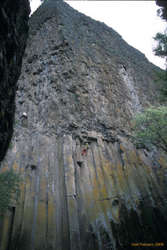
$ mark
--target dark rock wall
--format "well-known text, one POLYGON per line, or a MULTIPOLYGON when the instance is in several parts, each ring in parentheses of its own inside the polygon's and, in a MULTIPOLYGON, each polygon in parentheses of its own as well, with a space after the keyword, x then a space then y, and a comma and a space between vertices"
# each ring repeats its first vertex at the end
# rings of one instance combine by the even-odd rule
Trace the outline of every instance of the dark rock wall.
MULTIPOLYGON (((149 152, 144 149, 137 150, 129 140, 130 130, 130 120, 136 112, 156 101, 154 80, 156 67, 148 62, 144 55, 127 44, 114 30, 79 13, 61 1, 49 0, 32 17, 30 21, 30 35, 27 46, 21 75, 19 80, 16 101, 15 129, 11 147, 1 165, 3 170, 13 168, 22 175, 21 194, 18 204, 6 215, 1 223, 1 241, 0 249, 4 250, 6 242, 10 242, 7 250, 105 250, 109 249, 118 250, 129 249, 132 243, 165 243, 167 222, 166 200, 167 166, 164 154, 157 151, 149 152)), ((141 245, 137 249, 143 249, 141 245)))
POLYGON ((14 115, 15 109, 15 101, 16 83, 20 74, 22 58, 25 47, 28 30, 28 20, 30 11, 29 2, 28 0, 1 0, 0 5, 0 122, 0 160, 2 160, 5 154, 10 142, 13 130, 14 115))

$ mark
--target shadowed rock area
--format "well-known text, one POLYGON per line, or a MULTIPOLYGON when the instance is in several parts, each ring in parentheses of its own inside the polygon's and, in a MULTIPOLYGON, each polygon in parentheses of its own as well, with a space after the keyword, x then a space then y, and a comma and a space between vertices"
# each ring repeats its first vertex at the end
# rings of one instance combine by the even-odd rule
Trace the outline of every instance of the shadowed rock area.
MULTIPOLYGON (((115 250, 134 249, 131 243, 166 243, 167 212, 166 201, 167 166, 164 154, 155 149, 151 152, 144 149, 136 149, 130 140, 130 122, 135 113, 156 102, 156 94, 154 81, 156 77, 154 72, 157 68, 149 62, 142 53, 128 45, 114 30, 79 13, 62 1, 47 0, 33 15, 30 21, 30 33, 23 62, 22 72, 18 84, 14 133, 11 147, 1 165, 3 170, 13 168, 22 175, 21 194, 18 204, 6 215, 1 223, 0 250, 6 250, 4 242, 10 242, 7 250, 106 250, 111 249, 115 250)), ((141 245, 137 249, 144 249, 141 245)))
POLYGON ((15 103, 16 83, 20 74, 22 58, 25 47, 28 31, 28 20, 30 11, 29 2, 28 0, 1 0, 0 5, 0 162, 5 155, 7 149, 12 136, 13 130, 13 126, 15 107, 15 103))

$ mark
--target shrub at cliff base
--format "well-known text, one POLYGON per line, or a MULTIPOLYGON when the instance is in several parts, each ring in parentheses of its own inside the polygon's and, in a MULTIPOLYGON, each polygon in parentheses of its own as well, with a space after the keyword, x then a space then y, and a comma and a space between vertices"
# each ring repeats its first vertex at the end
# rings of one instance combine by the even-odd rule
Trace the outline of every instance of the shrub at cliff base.
POLYGON ((0 173, 0 215, 4 214, 11 205, 12 201, 16 201, 18 198, 20 192, 19 188, 20 182, 20 178, 19 174, 15 173, 13 170, 10 170, 0 173))
POLYGON ((167 107, 165 106, 161 106, 157 108, 153 107, 146 109, 141 113, 138 113, 135 118, 133 122, 133 126, 134 130, 133 136, 137 146, 142 145, 150 149, 153 145, 164 150, 166 153, 167 151, 167 107))

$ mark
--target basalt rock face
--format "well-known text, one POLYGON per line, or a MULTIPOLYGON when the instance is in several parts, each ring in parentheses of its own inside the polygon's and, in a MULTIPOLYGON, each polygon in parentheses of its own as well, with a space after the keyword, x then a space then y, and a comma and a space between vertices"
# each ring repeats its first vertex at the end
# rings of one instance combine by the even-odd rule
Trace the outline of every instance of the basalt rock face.
POLYGON ((166 183, 167 165, 163 154, 155 150, 151 153, 145 149, 136 149, 130 140, 130 121, 135 113, 139 111, 156 100, 154 78, 154 71, 156 67, 148 62, 144 55, 124 42, 119 34, 102 23, 97 22, 79 13, 61 1, 50 0, 45 2, 30 19, 30 35, 27 46, 21 75, 19 81, 16 102, 15 129, 11 147, 2 163, 2 169, 13 168, 22 175, 21 194, 19 201, 4 218, 2 223, 1 242, 1 250, 8 244, 8 250, 86 250, 129 249, 132 243, 165 243, 167 221, 166 214, 166 183))
POLYGON ((2 160, 4 156, 9 145, 13 130, 13 123, 14 117, 15 103, 16 83, 20 74, 21 64, 27 36, 28 32, 28 19, 30 11, 29 2, 28 0, 1 0, 0 7, 0 122, 0 160, 2 160))

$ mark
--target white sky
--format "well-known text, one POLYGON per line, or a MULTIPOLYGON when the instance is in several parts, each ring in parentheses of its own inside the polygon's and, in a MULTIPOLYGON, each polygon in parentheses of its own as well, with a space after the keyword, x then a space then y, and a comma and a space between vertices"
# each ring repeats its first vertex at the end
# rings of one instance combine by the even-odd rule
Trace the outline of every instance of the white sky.
MULTIPOLYGON (((152 50, 155 45, 153 38, 157 32, 163 32, 167 25, 164 21, 157 16, 156 12, 158 8, 155 3, 155 1, 83 1, 76 1, 66 1, 72 7, 96 20, 103 22, 111 27, 121 35, 125 41, 146 55, 147 58, 153 63, 157 65, 162 68, 165 68, 165 61, 158 57, 153 54, 152 50)), ((40 0, 32 0, 31 4, 32 12, 41 4, 40 0)))

